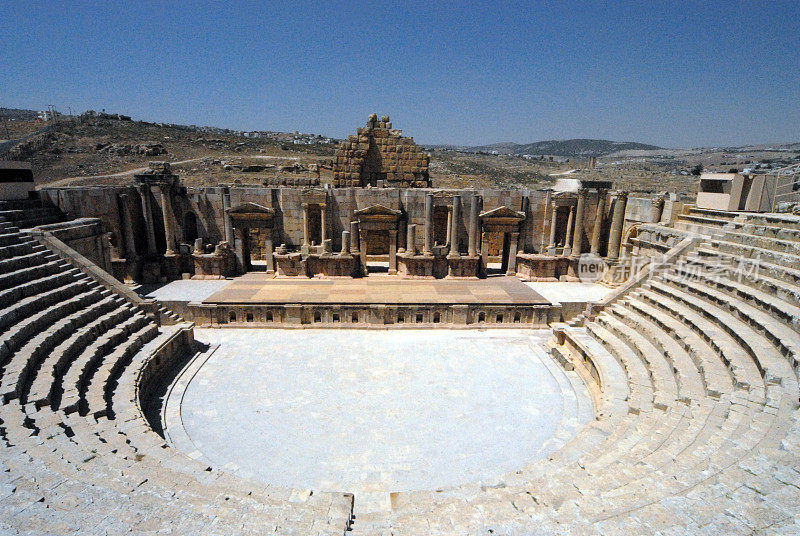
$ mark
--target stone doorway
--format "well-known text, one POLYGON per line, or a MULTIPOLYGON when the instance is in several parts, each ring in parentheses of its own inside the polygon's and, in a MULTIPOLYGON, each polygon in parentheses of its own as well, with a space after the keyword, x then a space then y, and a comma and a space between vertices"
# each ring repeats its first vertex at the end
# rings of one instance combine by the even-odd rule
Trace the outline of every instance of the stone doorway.
POLYGON ((483 270, 486 275, 497 274, 496 266, 490 266, 490 251, 495 248, 500 254, 500 274, 512 275, 516 274, 516 260, 518 245, 520 223, 526 219, 524 213, 516 211, 505 206, 501 206, 492 210, 484 212, 479 215, 482 228, 481 251, 483 270))
POLYGON ((259 237, 263 236, 264 252, 263 257, 265 270, 269 273, 274 273, 273 245, 273 231, 274 209, 262 206, 255 203, 246 202, 226 210, 228 216, 235 231, 235 239, 234 250, 237 261, 237 272, 244 273, 253 270, 252 257, 253 246, 255 245, 255 251, 260 252, 261 247, 259 237), (258 230, 255 242, 253 238, 254 230, 258 230))
POLYGON ((401 212, 381 205, 375 205, 354 212, 359 232, 359 253, 363 274, 383 272, 392 275, 397 274, 397 246, 398 228, 401 212), (376 259, 372 252, 386 252, 388 264, 380 258, 376 259))

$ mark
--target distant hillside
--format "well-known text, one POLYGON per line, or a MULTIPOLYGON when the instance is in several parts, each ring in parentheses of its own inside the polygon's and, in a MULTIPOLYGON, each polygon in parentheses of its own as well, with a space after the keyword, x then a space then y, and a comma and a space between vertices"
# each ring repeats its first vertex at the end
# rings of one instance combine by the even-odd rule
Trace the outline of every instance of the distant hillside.
POLYGON ((38 113, 37 111, 24 109, 16 109, 0 107, 0 118, 16 121, 31 121, 36 120, 38 113))
POLYGON ((606 140, 588 139, 571 139, 567 140, 553 140, 543 141, 527 144, 521 144, 510 142, 505 142, 487 145, 470 147, 456 146, 442 146, 449 149, 478 152, 489 152, 496 151, 501 154, 530 155, 548 155, 570 157, 604 156, 621 151, 632 150, 659 150, 661 147, 635 142, 619 142, 606 140))

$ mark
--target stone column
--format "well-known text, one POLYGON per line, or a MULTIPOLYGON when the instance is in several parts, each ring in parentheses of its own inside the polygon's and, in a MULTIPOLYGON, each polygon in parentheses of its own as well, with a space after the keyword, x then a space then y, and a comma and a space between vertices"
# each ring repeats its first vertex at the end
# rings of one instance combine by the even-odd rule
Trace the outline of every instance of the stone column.
POLYGON ((172 223, 169 186, 164 184, 159 185, 162 208, 162 212, 166 243, 166 248, 165 255, 175 255, 176 246, 173 226, 172 223))
POLYGON ((364 275, 368 275, 366 246, 367 242, 366 237, 366 231, 362 229, 359 229, 359 235, 360 241, 359 252, 363 273, 364 275))
POLYGON ((580 256, 582 252, 583 224, 585 207, 586 190, 581 188, 578 192, 578 196, 575 221, 575 226, 572 244, 572 249, 571 254, 574 256, 580 256))
POLYGON ((310 244, 309 241, 309 227, 308 214, 309 208, 308 204, 304 203, 302 204, 303 214, 303 227, 302 248, 307 251, 310 244))
POLYGON ((598 202, 596 216, 592 232, 591 245, 591 254, 595 255, 599 255, 601 231, 604 221, 605 206, 607 194, 606 190, 598 190, 598 202))
POLYGON ((516 266, 519 232, 510 232, 509 235, 509 250, 508 255, 507 270, 506 275, 516 275, 516 266))
POLYGON ((425 209, 424 213, 425 219, 425 228, 423 252, 426 255, 432 255, 433 216, 433 194, 427 193, 425 200, 425 209))
POLYGON ((389 265, 388 274, 393 275, 397 274, 397 230, 389 230, 389 265))
POLYGON ((452 229, 453 211, 451 206, 448 209, 447 215, 446 232, 446 236, 445 245, 449 247, 452 243, 451 239, 452 239, 451 233, 452 229))
POLYGON ((349 244, 351 235, 350 231, 344 230, 342 233, 341 246, 340 255, 345 255, 349 253, 349 244))
POLYGON ((569 255, 571 251, 571 242, 574 225, 575 211, 575 205, 571 205, 569 208, 569 212, 567 226, 563 244, 562 255, 569 255))
POLYGON ((546 235, 547 213, 548 209, 551 205, 551 201, 552 191, 548 189, 546 193, 546 198, 543 206, 542 217, 542 221, 541 238, 539 252, 542 253, 546 253, 546 235))
POLYGON ((608 247, 607 258, 612 261, 616 261, 619 257, 622 235, 624 227, 624 220, 627 202, 628 192, 624 191, 617 191, 616 198, 614 205, 613 217, 609 237, 609 243, 608 247))
POLYGON ((484 270, 488 266, 489 246, 489 242, 487 234, 489 233, 483 230, 481 240, 481 251, 482 265, 484 270))
POLYGON ((320 211, 321 227, 321 243, 324 244, 327 237, 327 231, 326 220, 327 212, 326 205, 321 205, 320 207, 321 213, 320 211))
POLYGON ((350 241, 351 239, 350 248, 350 254, 357 255, 359 251, 359 226, 358 221, 351 221, 350 226, 350 241))
POLYGON ((405 253, 408 246, 407 241, 408 239, 407 234, 407 230, 408 224, 404 221, 401 218, 398 222, 397 241, 398 249, 398 253, 405 253))
POLYGON ((407 228, 407 244, 406 251, 412 255, 416 255, 418 251, 416 245, 416 224, 409 224, 407 228))
POLYGON ((651 199, 651 219, 653 223, 659 223, 661 219, 665 202, 663 197, 659 196, 651 199))
POLYGON ((459 256, 459 226, 461 218, 461 195, 454 195, 451 216, 450 245, 450 249, 448 253, 449 256, 459 256))
POLYGON ((150 196, 150 188, 146 185, 141 185, 138 190, 141 198, 143 216, 145 223, 145 229, 147 237, 147 243, 148 247, 147 254, 155 254, 157 250, 155 239, 153 219, 152 216, 150 196))
POLYGON ((265 250, 266 272, 270 274, 275 272, 274 260, 273 255, 274 251, 273 236, 273 228, 264 228, 265 238, 265 250))
POLYGON ((468 243, 468 255, 472 257, 476 256, 478 253, 478 248, 479 218, 479 198, 476 193, 472 198, 470 208, 469 230, 468 243))
POLYGON ((234 249, 237 260, 237 267, 240 273, 244 273, 248 271, 250 264, 250 256, 248 239, 248 231, 247 227, 237 227, 236 230, 239 236, 236 239, 235 249, 234 249))
POLYGON ((521 202, 521 211, 524 215, 524 219, 522 222, 520 229, 520 237, 518 243, 518 253, 524 253, 526 241, 528 240, 529 233, 528 229, 530 225, 529 216, 529 199, 527 193, 524 193, 521 202))
POLYGON ((124 240, 125 256, 126 260, 131 261, 137 257, 136 246, 134 235, 134 221, 133 212, 131 204, 130 194, 124 193, 120 195, 121 204, 123 208, 123 223, 124 227, 123 232, 124 240))
POLYGON ((552 205, 551 224, 550 228, 550 232, 548 250, 548 254, 552 255, 555 254, 556 240, 557 216, 557 206, 553 200, 552 205))
POLYGON ((230 216, 229 217, 228 211, 231 207, 230 196, 230 191, 228 187, 223 187, 223 218, 225 235, 225 239, 232 249, 234 246, 234 239, 233 228, 230 216))

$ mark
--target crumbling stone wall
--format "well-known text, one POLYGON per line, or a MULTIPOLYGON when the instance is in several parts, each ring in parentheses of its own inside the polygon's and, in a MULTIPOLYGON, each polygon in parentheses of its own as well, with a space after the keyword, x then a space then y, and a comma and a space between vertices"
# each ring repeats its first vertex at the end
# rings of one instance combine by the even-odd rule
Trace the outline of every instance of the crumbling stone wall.
POLYGON ((333 164, 334 186, 339 187, 369 186, 430 187, 430 181, 428 172, 429 156, 409 137, 404 137, 401 130, 393 128, 388 116, 383 116, 379 122, 374 114, 369 117, 365 128, 359 128, 356 135, 352 135, 337 149, 333 164))

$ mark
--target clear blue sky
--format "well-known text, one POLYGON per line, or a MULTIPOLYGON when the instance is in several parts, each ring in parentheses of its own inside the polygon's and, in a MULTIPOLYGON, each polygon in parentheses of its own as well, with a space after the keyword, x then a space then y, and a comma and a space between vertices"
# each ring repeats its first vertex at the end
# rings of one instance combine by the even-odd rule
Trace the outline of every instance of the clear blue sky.
POLYGON ((402 3, 178 2, 167 4, 144 2, 2 2, 0 10, 0 106, 41 109, 52 103, 62 110, 104 109, 129 114, 138 119, 235 128, 314 132, 343 138, 374 113, 391 115, 394 125, 424 143, 478 144, 505 141, 525 142, 580 137, 638 141, 676 147, 800 141, 800 2, 642 2, 402 3))

